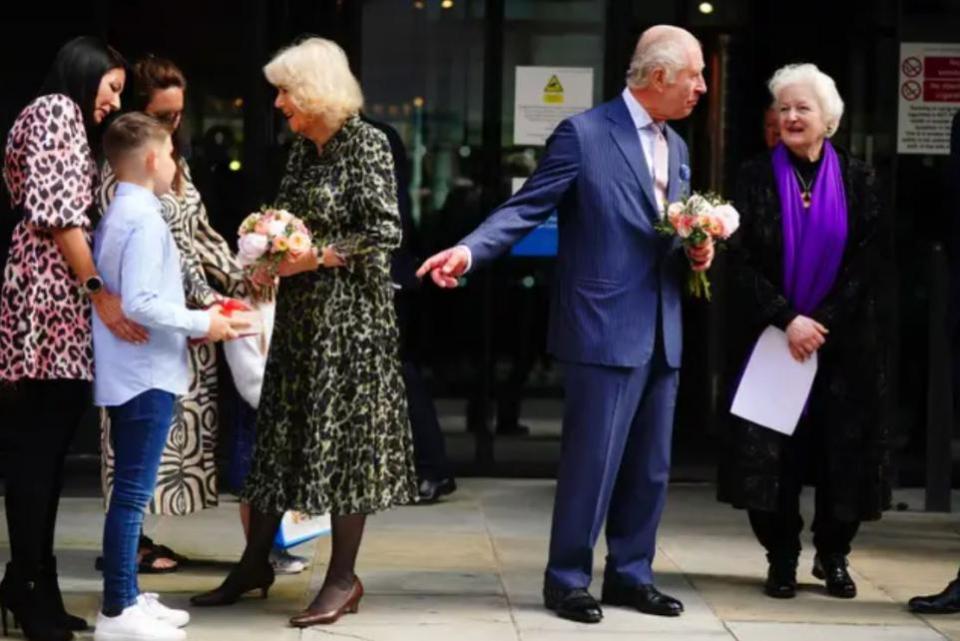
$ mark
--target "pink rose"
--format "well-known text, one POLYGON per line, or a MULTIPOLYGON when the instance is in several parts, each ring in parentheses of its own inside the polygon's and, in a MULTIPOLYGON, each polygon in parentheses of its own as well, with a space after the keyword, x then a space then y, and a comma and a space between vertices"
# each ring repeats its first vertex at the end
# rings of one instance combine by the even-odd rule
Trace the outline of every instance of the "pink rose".
POLYGON ((308 236, 300 232, 295 232, 288 238, 288 247, 293 253, 298 254, 308 250, 311 244, 308 236))
POLYGON ((677 235, 682 239, 688 238, 692 233, 696 225, 696 218, 689 214, 683 213, 676 216, 675 220, 670 221, 676 231, 677 235))
POLYGON ((712 237, 726 238, 727 234, 725 232, 724 221, 720 217, 716 216, 714 212, 712 212, 700 216, 700 227, 712 237))

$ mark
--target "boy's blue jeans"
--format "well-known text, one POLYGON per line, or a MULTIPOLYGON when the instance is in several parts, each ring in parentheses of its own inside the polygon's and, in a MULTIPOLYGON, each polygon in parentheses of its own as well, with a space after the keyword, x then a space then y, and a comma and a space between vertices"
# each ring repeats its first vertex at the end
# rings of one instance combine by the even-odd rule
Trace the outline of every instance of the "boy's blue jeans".
POLYGON ((154 492, 162 453, 166 443, 175 405, 175 396, 168 392, 152 389, 138 395, 123 405, 108 408, 111 421, 111 435, 115 456, 113 489, 105 521, 103 541, 104 593, 102 611, 106 616, 117 616, 126 608, 134 604, 139 594, 137 579, 137 559, 139 538, 145 510, 154 492))

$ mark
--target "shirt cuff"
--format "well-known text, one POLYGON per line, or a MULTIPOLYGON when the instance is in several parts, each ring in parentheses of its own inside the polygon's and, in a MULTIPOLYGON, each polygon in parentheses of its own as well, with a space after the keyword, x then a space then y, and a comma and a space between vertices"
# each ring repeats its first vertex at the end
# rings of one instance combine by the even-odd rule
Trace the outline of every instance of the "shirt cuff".
POLYGON ((192 338, 203 338, 209 333, 211 322, 211 317, 207 311, 199 310, 190 310, 191 319, 189 336, 192 338))
POLYGON ((472 265, 472 252, 469 246, 461 244, 456 246, 456 248, 461 248, 465 250, 467 254, 467 265, 466 269, 464 273, 470 272, 472 265))

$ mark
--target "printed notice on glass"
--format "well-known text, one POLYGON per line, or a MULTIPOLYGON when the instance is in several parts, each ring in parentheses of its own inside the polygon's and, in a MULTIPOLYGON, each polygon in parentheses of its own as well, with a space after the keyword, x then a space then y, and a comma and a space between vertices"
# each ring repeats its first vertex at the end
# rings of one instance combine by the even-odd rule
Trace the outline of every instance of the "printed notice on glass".
POLYGON ((920 154, 943 155, 949 154, 949 141, 952 118, 960 107, 960 43, 916 43, 902 42, 900 52, 899 69, 898 154, 920 154))
POLYGON ((772 326, 766 329, 760 337, 752 353, 734 398, 730 413, 788 436, 793 434, 805 407, 817 372, 817 354, 802 363, 795 360, 790 352, 786 333, 772 326))
POLYGON ((544 145, 552 132, 563 119, 589 109, 593 106, 593 69, 589 67, 561 67, 517 66, 516 72, 514 123, 514 143, 518 145, 544 145))

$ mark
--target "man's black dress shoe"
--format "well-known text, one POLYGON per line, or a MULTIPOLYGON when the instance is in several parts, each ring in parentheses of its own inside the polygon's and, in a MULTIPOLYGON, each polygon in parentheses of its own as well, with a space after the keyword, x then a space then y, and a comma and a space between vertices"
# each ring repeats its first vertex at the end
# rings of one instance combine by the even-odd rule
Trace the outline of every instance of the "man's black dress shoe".
POLYGON ((848 599, 856 597, 857 587, 847 570, 847 558, 841 554, 833 554, 823 556, 817 555, 814 561, 813 576, 826 582, 827 591, 831 596, 848 599))
POLYGON ((436 480, 426 478, 421 480, 418 488, 419 502, 426 504, 437 502, 443 496, 453 493, 457 488, 454 478, 448 477, 440 479, 436 480))
POLYGON ((938 594, 927 596, 918 596, 911 599, 908 603, 909 610, 916 613, 927 614, 950 614, 960 612, 960 577, 947 585, 945 589, 938 594))
POLYGON ((628 587, 605 582, 602 591, 602 603, 607 605, 624 606, 632 607, 643 613, 659 616, 679 616, 684 610, 683 604, 678 600, 661 592, 651 584, 628 587))
POLYGON ((599 623, 603 617, 602 609, 596 599, 590 595, 586 589, 581 588, 569 589, 545 585, 543 589, 544 604, 546 608, 553 611, 561 618, 583 623, 599 623))
POLYGON ((797 583, 796 573, 797 569, 797 562, 794 558, 793 560, 782 560, 770 561, 767 576, 764 586, 764 591, 766 595, 773 598, 784 599, 792 598, 796 597, 797 583))

